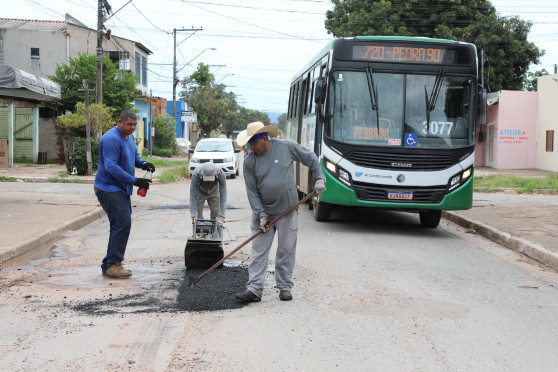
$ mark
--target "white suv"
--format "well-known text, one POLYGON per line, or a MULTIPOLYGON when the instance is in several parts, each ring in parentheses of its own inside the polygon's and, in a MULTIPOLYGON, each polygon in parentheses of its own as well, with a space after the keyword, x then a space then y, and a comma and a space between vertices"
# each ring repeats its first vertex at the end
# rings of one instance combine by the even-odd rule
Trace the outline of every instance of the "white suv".
POLYGON ((207 138, 199 141, 195 149, 190 151, 193 155, 190 161, 189 170, 191 176, 192 172, 203 163, 208 162, 213 162, 216 166, 224 171, 226 175, 230 175, 232 179, 239 175, 239 164, 240 160, 239 155, 240 149, 235 148, 231 139, 225 138, 207 138))

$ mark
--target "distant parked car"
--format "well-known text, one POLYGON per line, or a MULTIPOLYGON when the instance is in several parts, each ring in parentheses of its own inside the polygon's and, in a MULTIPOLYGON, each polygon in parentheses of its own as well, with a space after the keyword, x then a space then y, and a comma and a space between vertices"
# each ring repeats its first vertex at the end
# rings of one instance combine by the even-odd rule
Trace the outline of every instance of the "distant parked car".
POLYGON ((213 162, 216 166, 224 171, 226 175, 230 175, 230 178, 235 179, 239 174, 239 169, 240 159, 239 155, 240 149, 235 148, 231 139, 225 138, 207 138, 199 141, 194 150, 189 151, 194 154, 190 160, 189 170, 191 175, 195 169, 205 162, 213 162))

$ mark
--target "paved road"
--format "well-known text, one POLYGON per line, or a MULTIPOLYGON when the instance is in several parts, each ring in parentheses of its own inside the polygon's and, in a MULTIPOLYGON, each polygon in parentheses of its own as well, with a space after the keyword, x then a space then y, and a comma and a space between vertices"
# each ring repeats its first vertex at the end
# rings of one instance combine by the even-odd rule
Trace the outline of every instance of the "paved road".
MULTIPOLYGON (((31 184, 23 182, 0 182, 0 202, 7 213, 0 214, 0 229, 4 232, 0 247, 0 264, 16 256, 52 239, 65 231, 83 226, 104 215, 88 185, 76 184, 31 184)), ((445 212, 444 216, 468 230, 484 236, 553 268, 558 270, 558 218, 558 195, 519 195, 511 193, 475 193, 473 209, 465 211, 445 212)), ((11 168, 0 164, 0 177, 18 177, 45 182, 65 171, 65 166, 49 164, 47 165, 17 165, 11 168)), ((474 176, 483 176, 493 174, 506 174, 524 177, 542 177, 554 173, 535 170, 496 170, 488 168, 477 168, 474 176)), ((69 177, 91 183, 94 177, 71 176, 69 177)))
MULTIPOLYGON (((187 287, 182 253, 191 229, 188 211, 188 183, 154 186, 146 198, 134 197, 133 227, 125 263, 135 274, 128 280, 103 279, 98 265, 106 247, 108 223, 103 217, 75 231, 68 231, 48 256, 1 269, 0 298, 4 311, 0 334, 0 364, 6 370, 72 370, 196 371, 219 370, 241 371, 417 370, 440 371, 456 370, 556 371, 558 358, 554 350, 558 340, 556 315, 558 274, 538 265, 518 254, 444 220, 438 229, 421 229, 417 215, 380 211, 336 211, 336 223, 315 223, 308 208, 300 208, 300 232, 293 302, 279 301, 271 270, 262 301, 242 308, 213 311, 184 311, 177 304, 193 290, 208 293, 207 301, 213 303, 232 295, 204 280, 194 289, 187 287)), ((250 213, 241 179, 228 181, 230 196, 225 237, 232 240, 224 247, 228 251, 247 239, 250 213)), ((232 264, 248 260, 249 248, 235 254, 232 264)), ((244 275, 247 269, 241 265, 233 269, 244 275)))

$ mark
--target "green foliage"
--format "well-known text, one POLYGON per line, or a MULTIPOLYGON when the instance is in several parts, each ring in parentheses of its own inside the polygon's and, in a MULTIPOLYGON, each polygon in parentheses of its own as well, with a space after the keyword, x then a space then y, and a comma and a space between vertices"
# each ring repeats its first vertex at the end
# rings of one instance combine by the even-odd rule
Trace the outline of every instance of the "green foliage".
POLYGON ((553 190, 558 191, 558 176, 554 175, 550 175, 545 177, 523 177, 499 175, 487 175, 489 176, 475 177, 474 182, 474 187, 475 191, 490 192, 497 192, 502 191, 505 189, 513 189, 520 193, 535 193, 539 190, 553 190))
POLYGON ((270 125, 270 119, 267 113, 256 110, 247 109, 243 107, 236 107, 238 108, 229 111, 227 117, 224 121, 222 126, 222 130, 227 136, 227 137, 234 134, 234 131, 240 131, 246 129, 247 124, 252 122, 259 121, 266 125, 270 125))
POLYGON ((156 159, 150 158, 148 157, 143 159, 154 164, 157 169, 167 167, 187 166, 190 162, 186 160, 182 161, 178 161, 162 159, 156 159))
MULTIPOLYGON (((91 104, 89 109, 90 111, 90 117, 91 133, 99 136, 115 125, 113 118, 114 109, 105 105, 91 104)), ((74 113, 62 115, 56 118, 55 122, 55 126, 70 132, 74 130, 85 133, 86 124, 85 105, 82 101, 76 104, 76 112, 74 113)))
POLYGON ((510 90, 521 90, 524 84, 524 77, 531 63, 538 64, 540 57, 545 54, 527 39, 532 23, 515 17, 499 17, 489 0, 332 0, 334 9, 326 12, 325 28, 336 37, 344 37, 364 35, 409 36, 440 38, 471 42, 484 51, 486 59, 485 70, 485 82, 489 91, 510 90))
MULTIPOLYGON (((96 81, 96 56, 93 54, 80 54, 77 59, 70 57, 68 64, 58 64, 54 75, 48 77, 61 85, 61 101, 64 110, 75 111, 78 102, 84 102, 85 98, 84 92, 78 90, 83 88, 83 79, 88 79, 89 85, 89 89, 95 89, 96 81)), ((119 70, 118 65, 114 63, 105 55, 103 59, 103 104, 114 108, 117 114, 123 110, 132 108, 131 102, 135 94, 136 78, 133 73, 119 70)), ((95 92, 90 92, 89 97, 90 103, 95 102, 95 92)))
POLYGON ((207 65, 200 63, 197 70, 191 75, 182 81, 182 86, 183 90, 180 93, 180 99, 184 100, 197 114, 198 124, 202 137, 209 136, 212 131, 219 128, 228 115, 230 110, 237 106, 235 93, 225 91, 225 85, 215 83, 214 75, 210 73, 207 65))
POLYGON ((532 72, 527 72, 524 78, 523 90, 530 91, 537 91, 538 77, 549 75, 549 72, 545 70, 547 69, 543 69, 538 71, 532 72))
MULTIPOLYGON (((87 167, 86 146, 86 138, 79 137, 75 139, 75 147, 74 151, 71 155, 72 164, 75 166, 79 175, 83 175, 87 174, 88 166, 87 167)), ((91 138, 92 167, 93 172, 97 171, 98 165, 98 145, 97 141, 93 138, 91 138)))
POLYGON ((278 124, 278 128, 284 131, 286 130, 287 118, 287 113, 283 113, 277 118, 278 124))
POLYGON ((188 161, 185 165, 175 166, 170 169, 165 169, 158 178, 160 183, 170 183, 178 181, 184 179, 188 178, 189 172, 188 161))
POLYGON ((173 118, 167 114, 163 114, 156 117, 153 122, 153 125, 155 129, 155 133, 153 149, 153 154, 160 156, 172 156, 172 154, 177 152, 175 122, 173 118), (162 155, 169 153, 171 155, 162 155))
POLYGON ((173 153, 171 149, 164 148, 164 149, 154 146, 153 149, 153 155, 157 156, 166 157, 172 157, 173 153))
POLYGON ((17 157, 14 158, 14 162, 16 163, 29 164, 33 164, 33 159, 28 157, 24 155, 17 157))

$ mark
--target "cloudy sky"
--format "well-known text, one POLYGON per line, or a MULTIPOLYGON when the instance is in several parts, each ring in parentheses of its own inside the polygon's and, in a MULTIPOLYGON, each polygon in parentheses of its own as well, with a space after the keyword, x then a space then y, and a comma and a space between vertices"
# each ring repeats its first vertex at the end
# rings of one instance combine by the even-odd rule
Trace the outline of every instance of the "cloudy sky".
MULTIPOLYGON (((172 100, 173 29, 203 29, 203 31, 177 31, 177 62, 180 79, 192 73, 200 61, 211 66, 210 70, 219 82, 227 85, 229 90, 237 94, 240 103, 248 108, 272 112, 286 112, 289 84, 294 74, 331 39, 324 28, 325 12, 332 7, 330 0, 156 0, 108 0, 115 14, 106 23, 106 27, 112 30, 114 35, 140 42, 153 52, 149 59, 149 87, 154 95, 172 100)), ((558 60, 558 0, 491 0, 501 16, 517 15, 534 23, 529 39, 548 52, 539 66, 532 66, 534 70, 544 69, 553 73, 553 66, 558 60)), ((64 20, 64 14, 68 13, 93 29, 97 28, 97 0, 0 0, 1 17, 29 19, 64 20)))

